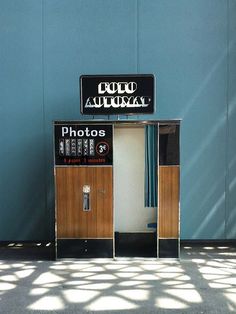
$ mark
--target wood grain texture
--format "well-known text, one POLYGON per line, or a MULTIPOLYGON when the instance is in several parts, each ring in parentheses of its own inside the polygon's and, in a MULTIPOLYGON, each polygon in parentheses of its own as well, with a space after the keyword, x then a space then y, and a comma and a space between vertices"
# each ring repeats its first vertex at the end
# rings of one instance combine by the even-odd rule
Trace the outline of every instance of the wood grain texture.
POLYGON ((113 238, 113 186, 112 167, 59 167, 55 169, 56 183, 56 216, 57 238, 113 238), (91 190, 90 195, 91 211, 83 211, 83 185, 90 185, 91 190))
POLYGON ((179 238, 179 166, 159 166, 159 199, 158 222, 158 238, 179 238))

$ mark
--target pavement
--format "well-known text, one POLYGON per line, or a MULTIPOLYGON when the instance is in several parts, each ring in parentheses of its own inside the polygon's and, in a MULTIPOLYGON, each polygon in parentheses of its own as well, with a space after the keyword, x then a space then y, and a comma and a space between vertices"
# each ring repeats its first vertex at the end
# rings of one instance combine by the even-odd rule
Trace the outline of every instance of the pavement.
POLYGON ((236 313, 236 245, 211 245, 203 246, 183 245, 181 249, 181 260, 153 259, 123 259, 58 260, 46 260, 45 256, 40 260, 40 248, 31 250, 29 256, 20 244, 13 244, 10 248, 0 248, 0 313, 84 313, 104 313, 108 314, 127 313, 194 313, 199 314, 208 313, 236 313))

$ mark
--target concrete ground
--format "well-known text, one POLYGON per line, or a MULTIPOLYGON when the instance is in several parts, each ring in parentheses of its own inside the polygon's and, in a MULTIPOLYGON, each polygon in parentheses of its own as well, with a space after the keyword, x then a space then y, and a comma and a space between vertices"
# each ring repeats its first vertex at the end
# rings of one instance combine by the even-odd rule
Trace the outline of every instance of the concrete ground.
POLYGON ((88 260, 62 260, 56 261, 40 260, 17 254, 13 255, 9 254, 7 259, 6 251, 0 248, 0 313, 97 313, 115 314, 120 313, 208 313, 236 313, 236 248, 232 246, 190 246, 184 245, 181 250, 181 260, 127 259, 112 260, 108 259, 88 260))

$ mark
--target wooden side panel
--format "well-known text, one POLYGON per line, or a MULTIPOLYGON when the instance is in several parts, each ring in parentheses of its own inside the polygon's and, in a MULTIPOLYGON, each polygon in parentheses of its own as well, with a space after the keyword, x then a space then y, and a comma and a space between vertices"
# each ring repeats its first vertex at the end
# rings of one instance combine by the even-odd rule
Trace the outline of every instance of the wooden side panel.
POLYGON ((98 209, 96 218, 97 220, 97 234, 106 237, 113 237, 113 209, 112 211, 113 205, 113 185, 112 168, 107 168, 106 172, 103 168, 96 168, 96 177, 97 199, 97 207, 98 209))
POLYGON ((58 167, 56 170, 56 195, 57 207, 56 214, 57 236, 59 238, 113 238, 113 190, 112 167, 58 167), (83 211, 83 185, 90 185, 91 190, 90 195, 91 211, 83 211))
POLYGON ((179 238, 179 166, 159 166, 159 205, 158 216, 159 214, 158 221, 158 230, 159 238, 179 238))

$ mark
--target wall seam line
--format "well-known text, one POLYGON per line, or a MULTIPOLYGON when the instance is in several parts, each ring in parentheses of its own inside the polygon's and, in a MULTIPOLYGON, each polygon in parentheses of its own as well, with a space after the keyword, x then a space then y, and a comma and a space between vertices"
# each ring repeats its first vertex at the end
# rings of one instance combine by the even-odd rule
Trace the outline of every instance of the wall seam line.
POLYGON ((227 228, 228 220, 227 213, 229 190, 228 181, 229 183, 229 169, 228 165, 229 157, 229 22, 230 24, 229 19, 230 19, 229 14, 229 0, 227 0, 227 34, 226 38, 227 50, 227 68, 226 93, 226 127, 225 134, 226 140, 225 144, 226 148, 225 153, 225 217, 224 232, 224 236, 226 240, 228 238, 227 233, 227 228))
POLYGON ((139 72, 139 0, 136 0, 136 71, 138 75, 139 72))
MULTIPOLYGON (((136 0, 136 73, 139 74, 139 0, 136 0)), ((139 120, 139 115, 136 116, 137 120, 139 120)))
POLYGON ((44 0, 42 0, 41 4, 42 4, 41 12, 42 16, 41 23, 42 21, 42 34, 41 38, 42 42, 42 104, 43 124, 43 141, 44 169, 44 180, 45 208, 45 217, 47 217, 47 213, 49 213, 49 220, 48 222, 49 226, 49 230, 45 230, 45 226, 44 228, 44 232, 46 233, 49 231, 48 237, 51 238, 51 214, 49 209, 48 211, 48 193, 47 174, 47 170, 46 159, 47 161, 46 155, 47 151, 46 146, 46 133, 45 112, 45 84, 44 79, 45 75, 44 68, 45 70, 44 55, 44 0))

